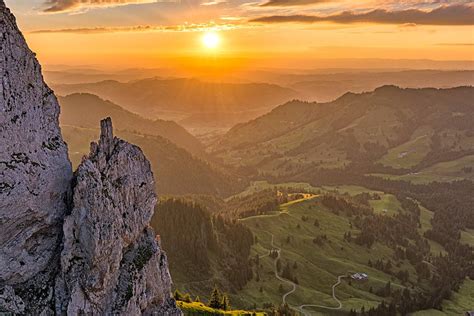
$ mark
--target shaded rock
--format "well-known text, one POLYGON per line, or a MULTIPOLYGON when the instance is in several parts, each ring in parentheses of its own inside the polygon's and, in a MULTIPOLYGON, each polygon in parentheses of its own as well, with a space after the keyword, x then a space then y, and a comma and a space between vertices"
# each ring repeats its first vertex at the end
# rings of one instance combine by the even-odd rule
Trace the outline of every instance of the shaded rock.
MULTIPOLYGON (((73 190, 73 208, 71 214, 66 216, 64 224, 64 248, 61 255, 61 271, 57 281, 56 294, 57 312, 74 315, 83 313, 100 315, 109 314, 135 315, 143 313, 152 314, 166 306, 171 299, 171 278, 168 271, 166 255, 162 251, 149 224, 157 199, 154 189, 154 181, 149 162, 139 148, 113 136, 111 119, 107 119, 101 122, 101 135, 98 143, 91 143, 91 154, 82 161, 75 174, 75 184, 73 190)), ((167 309, 168 315, 182 315, 174 305, 167 309)))
POLYGON ((71 165, 67 155, 67 147, 62 138, 58 122, 59 106, 56 97, 43 80, 40 66, 33 53, 29 49, 21 33, 18 29, 14 17, 6 7, 3 1, 0 1, 0 226, 0 287, 13 286, 8 288, 24 288, 23 283, 33 278, 56 262, 63 218, 66 211, 65 199, 68 192, 72 175, 71 165))
POLYGON ((157 200, 154 190, 154 181, 149 162, 138 147, 113 137, 111 119, 102 121, 102 133, 98 144, 92 143, 90 156, 85 158, 73 177, 66 146, 61 135, 58 122, 59 108, 56 98, 43 80, 40 66, 17 27, 14 17, 6 7, 4 1, 0 0, 0 253, 0 313, 27 315, 81 314, 94 315, 182 315, 171 296, 171 283, 166 256, 148 225, 157 200))

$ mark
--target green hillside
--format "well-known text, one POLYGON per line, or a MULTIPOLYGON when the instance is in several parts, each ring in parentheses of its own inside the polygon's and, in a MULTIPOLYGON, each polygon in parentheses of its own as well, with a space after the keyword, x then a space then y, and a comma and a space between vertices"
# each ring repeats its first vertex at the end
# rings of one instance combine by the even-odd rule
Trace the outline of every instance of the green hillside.
POLYGON ((449 300, 444 300, 442 306, 442 311, 436 310, 431 309, 413 313, 412 316, 437 316, 462 315, 468 311, 472 311, 473 307, 474 297, 474 280, 467 279, 462 285, 457 293, 454 293, 449 300))
MULTIPOLYGON (((169 248, 176 289, 205 298, 215 284, 228 291, 233 306, 247 310, 277 308, 285 301, 295 311, 305 311, 307 315, 343 314, 353 310, 376 308, 383 302, 389 303, 408 290, 414 298, 418 294, 432 291, 436 287, 430 283, 432 276, 437 278, 441 267, 440 254, 446 257, 447 251, 437 242, 426 238, 425 233, 433 229, 433 213, 409 198, 353 185, 315 187, 304 183, 290 183, 272 184, 265 181, 251 183, 247 189, 225 201, 208 204, 217 207, 209 214, 232 214, 232 217, 242 213, 232 213, 232 201, 244 201, 242 205, 273 192, 275 202, 282 192, 299 198, 281 204, 277 210, 270 209, 238 220, 237 224, 243 224, 254 236, 254 241, 249 250, 249 264, 240 265, 251 269, 250 277, 238 286, 226 277, 226 269, 218 265, 223 259, 211 251, 201 250, 200 258, 208 257, 211 274, 195 276, 183 269, 191 251, 179 252, 181 259, 173 259, 176 247, 164 246, 169 248), (366 273, 369 278, 364 281, 353 280, 350 276, 356 273, 366 273)), ((460 291, 451 296, 451 300, 466 302, 469 298, 469 285, 471 281, 467 280, 460 291)), ((178 238, 180 224, 164 224, 158 230, 178 238)), ((462 230, 461 242, 472 246, 474 241, 474 230, 462 230)), ((187 238, 194 241, 199 240, 191 232, 187 238)), ((192 221, 197 221, 192 211, 188 213, 192 221)), ((229 239, 223 249, 229 250, 229 239)), ((450 300, 445 300, 442 306, 448 306, 450 300)), ((201 197, 194 201, 207 201, 201 197)), ((234 274, 242 274, 233 268, 234 274)), ((192 249, 201 249, 193 245, 192 249)))
POLYGON ((474 108, 471 103, 474 98, 474 87, 463 87, 448 89, 403 89, 392 86, 385 86, 376 89, 372 92, 358 94, 348 93, 333 102, 325 103, 311 103, 299 101, 293 101, 280 106, 269 113, 247 123, 238 125, 233 128, 207 149, 227 163, 237 166, 250 167, 257 169, 261 175, 285 179, 295 175, 304 175, 308 170, 323 169, 341 169, 364 173, 382 173, 396 176, 413 173, 420 173, 432 178, 438 173, 447 179, 470 178, 470 172, 458 172, 468 161, 456 161, 474 155, 474 128, 472 124, 474 120, 474 108))
POLYGON ((431 147, 431 141, 432 131, 428 128, 419 128, 412 136, 410 140, 396 147, 389 149, 386 155, 383 156, 379 161, 380 164, 398 169, 408 169, 413 167, 423 161, 423 160, 430 151, 431 147))
MULTIPOLYGON (((336 215, 320 204, 318 197, 313 197, 281 205, 281 212, 276 216, 263 216, 247 218, 241 221, 258 237, 258 242, 253 248, 254 255, 260 255, 259 280, 253 279, 240 294, 248 301, 258 304, 266 302, 277 304, 282 301, 282 295, 290 291, 291 286, 280 281, 272 274, 274 270, 274 261, 272 257, 268 256, 269 250, 275 247, 281 248, 281 265, 289 264, 298 280, 297 290, 287 297, 289 305, 296 306, 307 304, 324 305, 332 308, 339 304, 332 297, 332 288, 340 275, 348 276, 352 273, 361 272, 367 273, 370 277, 368 282, 349 282, 350 278, 344 278, 336 291, 337 298, 342 301, 342 310, 348 311, 353 308, 360 309, 363 305, 367 308, 376 306, 384 299, 369 291, 371 287, 373 292, 384 287, 389 280, 394 288, 402 288, 401 281, 394 279, 389 275, 368 266, 368 260, 392 258, 393 252, 383 244, 377 242, 371 249, 344 241, 344 234, 350 230, 350 219, 343 215, 336 215), (326 236, 328 239, 319 244, 314 241, 319 236, 326 236), (319 226, 315 226, 315 220, 319 221, 319 226), (272 235, 275 241, 272 248, 272 235), (284 290, 280 292, 280 283, 284 290)), ((325 311, 321 308, 313 308, 317 311, 325 311)), ((357 234, 357 229, 351 231, 357 234)))
POLYGON ((437 181, 440 182, 449 182, 466 179, 473 181, 474 179, 474 155, 468 155, 461 158, 445 162, 441 162, 420 170, 420 171, 410 173, 402 175, 378 174, 376 175, 393 180, 402 180, 420 184, 428 183, 437 181))
POLYGON ((238 310, 234 310, 224 311, 211 308, 202 303, 196 302, 189 303, 180 301, 177 302, 178 307, 182 310, 185 316, 194 316, 192 315, 201 316, 265 316, 265 313, 248 311, 238 310))

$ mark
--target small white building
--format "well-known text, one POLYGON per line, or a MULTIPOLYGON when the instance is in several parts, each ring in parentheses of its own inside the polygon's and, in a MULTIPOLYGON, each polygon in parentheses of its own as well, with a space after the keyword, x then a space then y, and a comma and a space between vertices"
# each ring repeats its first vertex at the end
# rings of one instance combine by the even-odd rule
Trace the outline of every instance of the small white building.
POLYGON ((368 280, 368 275, 365 273, 355 273, 351 275, 351 278, 358 281, 363 281, 368 280))

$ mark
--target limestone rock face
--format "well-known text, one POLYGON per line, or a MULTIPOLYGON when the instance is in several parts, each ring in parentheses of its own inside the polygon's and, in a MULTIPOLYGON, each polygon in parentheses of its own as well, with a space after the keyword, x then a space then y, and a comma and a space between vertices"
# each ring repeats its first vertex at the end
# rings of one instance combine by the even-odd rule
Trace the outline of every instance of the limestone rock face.
POLYGON ((150 164, 140 149, 122 140, 113 137, 111 120, 107 119, 101 122, 101 135, 98 144, 92 143, 90 156, 85 158, 76 172, 73 193, 73 208, 71 214, 66 216, 64 224, 64 246, 61 256, 61 269, 56 288, 56 297, 57 313, 105 315, 114 314, 132 315, 156 313, 160 310, 160 315, 181 315, 170 295, 171 280, 168 270, 166 257, 155 238, 152 229, 148 227, 157 199, 154 190, 154 181, 150 164))
POLYGON ((0 286, 14 286, 29 280, 51 266, 60 244, 62 220, 66 211, 66 197, 72 176, 71 166, 67 154, 67 147, 62 138, 58 122, 59 106, 56 97, 43 80, 40 66, 33 53, 29 50, 23 37, 16 25, 15 18, 6 7, 4 1, 0 0, 0 228, 0 286))
POLYGON ((157 198, 154 191, 154 180, 149 163, 139 148, 113 137, 111 120, 102 121, 102 133, 98 144, 92 143, 90 156, 84 160, 73 177, 67 153, 67 147, 62 138, 58 124, 59 106, 53 93, 43 81, 40 66, 17 27, 14 17, 6 7, 4 1, 0 0, 0 314, 43 315, 182 315, 171 296, 171 282, 166 257, 149 225, 157 198))

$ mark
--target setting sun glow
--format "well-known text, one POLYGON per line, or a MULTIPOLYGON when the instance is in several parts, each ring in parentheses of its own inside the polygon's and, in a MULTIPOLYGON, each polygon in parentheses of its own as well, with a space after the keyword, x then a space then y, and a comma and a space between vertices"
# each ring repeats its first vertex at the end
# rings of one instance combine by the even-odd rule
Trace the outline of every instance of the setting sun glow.
POLYGON ((213 49, 217 48, 220 42, 220 38, 218 34, 214 32, 206 32, 202 37, 202 42, 205 47, 209 49, 213 49))

